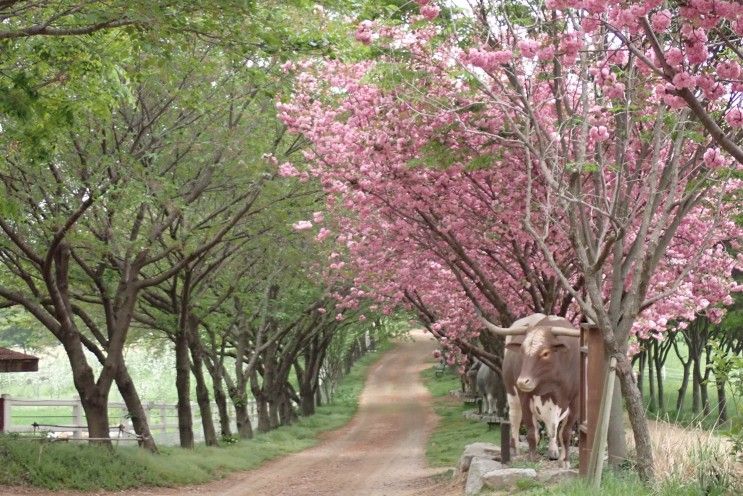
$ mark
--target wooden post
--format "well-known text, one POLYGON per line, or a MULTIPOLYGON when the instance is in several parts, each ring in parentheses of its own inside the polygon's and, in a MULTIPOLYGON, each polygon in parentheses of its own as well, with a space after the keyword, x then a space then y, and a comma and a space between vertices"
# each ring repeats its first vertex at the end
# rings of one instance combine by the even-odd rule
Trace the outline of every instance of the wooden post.
POLYGON ((510 463, 511 458, 510 449, 511 433, 511 429, 510 422, 506 421, 502 421, 500 425, 501 447, 501 463, 506 464, 510 463))
POLYGON ((3 394, 0 397, 0 432, 7 432, 10 426, 10 404, 7 404, 6 401, 9 395, 3 394))
POLYGON ((81 432, 80 428, 83 422, 82 408, 81 404, 79 400, 72 400, 75 401, 72 408, 73 423, 76 427, 73 433, 73 439, 81 439, 81 432))
POLYGON ((161 431, 163 434, 166 433, 167 429, 167 421, 166 408, 164 405, 160 407, 161 425, 161 431))
POLYGON ((598 327, 592 324, 581 324, 581 330, 580 347, 581 351, 580 364, 580 382, 579 449, 579 472, 582 477, 589 476, 589 462, 596 432, 606 367, 606 362, 603 338, 598 327))
POLYGON ((598 427, 596 431, 590 457, 587 476, 589 485, 597 489, 600 485, 603 467, 603 454, 606 447, 606 443, 611 411, 611 405, 613 397, 616 365, 616 358, 612 356, 608 368, 604 374, 605 378, 598 419, 598 427))

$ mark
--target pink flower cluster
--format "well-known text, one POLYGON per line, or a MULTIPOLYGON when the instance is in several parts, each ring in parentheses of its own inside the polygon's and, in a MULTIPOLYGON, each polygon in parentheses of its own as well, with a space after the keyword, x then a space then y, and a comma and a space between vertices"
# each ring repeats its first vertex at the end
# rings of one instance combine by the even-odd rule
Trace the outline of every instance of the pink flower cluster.
POLYGON ((303 221, 298 221, 292 224, 293 229, 299 231, 311 229, 313 226, 312 222, 305 220, 301 220, 303 221))
POLYGON ((370 44, 373 38, 373 29, 374 25, 372 21, 366 20, 360 23, 357 27, 355 34, 355 39, 360 42, 364 44, 370 44))
POLYGON ((426 4, 421 7, 420 12, 423 17, 429 20, 432 20, 439 16, 440 9, 438 6, 430 4, 426 4))
POLYGON ((480 48, 472 48, 462 54, 461 59, 464 63, 477 67, 489 72, 494 71, 502 65, 511 61, 512 57, 512 52, 503 50, 499 51, 492 51, 480 48))
POLYGON ((724 157, 721 153, 719 149, 715 148, 710 148, 703 154, 704 161, 707 166, 713 169, 721 167, 725 165, 726 161, 724 157))

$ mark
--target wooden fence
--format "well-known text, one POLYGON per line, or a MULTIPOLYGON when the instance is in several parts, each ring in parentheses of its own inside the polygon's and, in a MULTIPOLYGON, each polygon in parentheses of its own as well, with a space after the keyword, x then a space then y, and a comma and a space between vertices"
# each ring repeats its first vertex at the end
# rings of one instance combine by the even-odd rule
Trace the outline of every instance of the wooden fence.
MULTIPOLYGON (((59 400, 46 400, 14 398, 4 394, 0 398, 0 433, 47 433, 51 437, 70 437, 74 439, 82 439, 88 436, 84 412, 79 399, 59 400)), ((143 404, 152 435, 159 444, 178 444, 178 420, 176 404, 148 402, 143 404)), ((125 404, 120 402, 109 402, 109 419, 111 427, 111 437, 115 439, 136 439, 125 404)), ((202 437, 200 412, 197 404, 192 402, 193 426, 196 438, 202 437)), ((251 422, 255 422, 256 416, 255 401, 249 401, 248 409, 251 422)), ((216 424, 219 418, 216 403, 212 403, 212 416, 216 424)), ((233 432, 237 429, 233 423, 233 432)))

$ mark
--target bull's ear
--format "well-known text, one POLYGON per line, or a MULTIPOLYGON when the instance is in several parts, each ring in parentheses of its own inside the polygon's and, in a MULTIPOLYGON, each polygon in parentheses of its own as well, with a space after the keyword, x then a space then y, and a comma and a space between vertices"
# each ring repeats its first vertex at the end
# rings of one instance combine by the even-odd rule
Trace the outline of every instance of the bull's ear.
POLYGON ((521 343, 519 342, 510 342, 506 344, 506 349, 511 349, 509 350, 517 351, 520 349, 521 345, 521 343))

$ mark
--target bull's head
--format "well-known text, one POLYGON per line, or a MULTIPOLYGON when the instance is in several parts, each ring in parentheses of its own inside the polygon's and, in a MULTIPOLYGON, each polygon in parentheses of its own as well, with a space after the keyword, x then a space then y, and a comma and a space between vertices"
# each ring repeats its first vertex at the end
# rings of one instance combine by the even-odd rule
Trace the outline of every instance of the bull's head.
POLYGON ((496 326, 481 316, 479 317, 488 330, 497 335, 504 336, 524 336, 521 342, 514 340, 507 341, 506 348, 521 354, 521 370, 515 386, 525 392, 531 392, 538 386, 541 378, 548 377, 553 377, 555 368, 561 365, 560 357, 565 346, 557 337, 562 336, 579 337, 580 330, 564 326, 565 320, 558 317, 548 317, 535 323, 506 328, 496 326), (549 324, 552 319, 554 325, 549 324))

